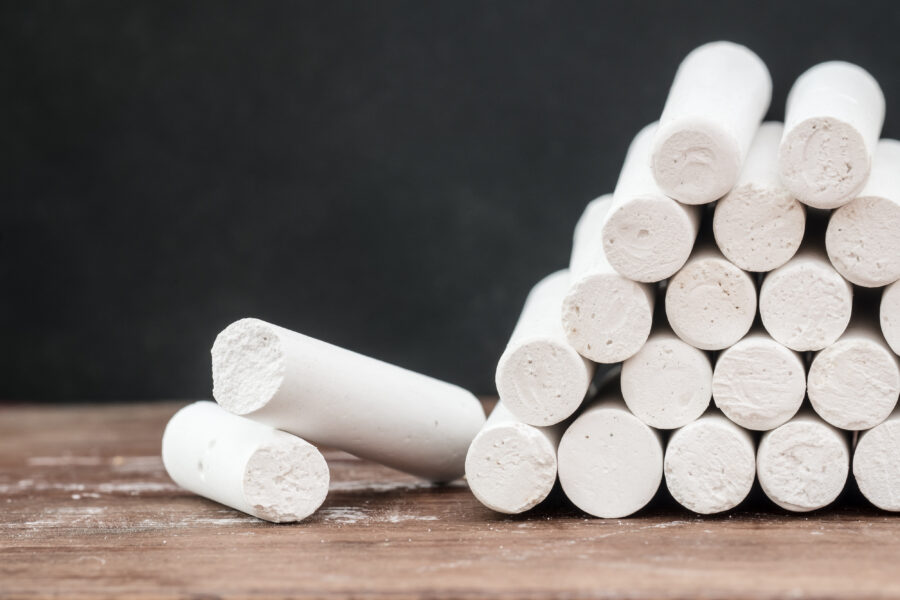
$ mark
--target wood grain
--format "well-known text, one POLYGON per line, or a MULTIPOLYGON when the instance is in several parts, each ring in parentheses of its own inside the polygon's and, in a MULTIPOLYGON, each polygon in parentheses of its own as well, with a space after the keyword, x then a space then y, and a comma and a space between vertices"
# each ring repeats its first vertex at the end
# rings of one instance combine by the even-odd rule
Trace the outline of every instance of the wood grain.
POLYGON ((547 505, 525 516, 507 517, 490 512, 475 501, 462 482, 435 488, 416 479, 335 451, 325 451, 332 470, 332 490, 323 508, 311 520, 295 525, 271 525, 177 489, 166 476, 158 456, 163 425, 181 403, 133 404, 101 406, 2 407, 0 414, 0 592, 5 597, 124 597, 154 598, 337 597, 655 598, 900 597, 900 520, 850 500, 824 512, 802 516, 788 515, 758 500, 734 514, 712 518, 696 518, 662 497, 635 518, 606 521, 585 518, 556 494, 547 505))

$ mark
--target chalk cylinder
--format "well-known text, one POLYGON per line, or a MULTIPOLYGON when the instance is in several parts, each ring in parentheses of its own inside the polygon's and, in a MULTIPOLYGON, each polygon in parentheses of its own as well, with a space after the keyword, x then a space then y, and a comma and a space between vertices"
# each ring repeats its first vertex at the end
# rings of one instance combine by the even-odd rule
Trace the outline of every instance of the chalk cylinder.
POLYGON ((675 500, 688 509, 699 514, 713 514, 730 510, 742 502, 750 492, 756 475, 756 446, 750 434, 717 412, 712 412, 673 432, 666 447, 664 462, 665 481, 668 489, 675 500))
POLYGON ((716 405, 722 413, 738 425, 751 430, 766 431, 788 422, 800 409, 806 393, 806 371, 803 359, 798 353, 780 344, 763 331, 758 330, 750 333, 734 345, 722 351, 718 356, 712 376, 712 394, 716 405))
POLYGON ((885 339, 891 348, 896 354, 900 354, 900 282, 896 282, 885 288, 883 292, 879 310, 881 330, 885 339))
POLYGON ((631 143, 614 192, 614 199, 603 227, 603 245, 607 260, 617 272, 630 279, 642 282, 656 282, 668 278, 682 267, 690 254, 699 230, 700 212, 698 208, 680 203, 665 195, 656 183, 650 168, 651 157, 657 123, 652 123, 640 131, 631 143))
POLYGON ((785 114, 785 127, 779 153, 779 163, 782 182, 792 195, 805 204, 819 209, 834 209, 850 201, 863 187, 869 175, 872 158, 883 124, 885 112, 885 100, 878 82, 864 69, 846 62, 832 61, 813 66, 797 79, 788 95, 785 114))
POLYGON ((620 395, 605 390, 601 396, 575 419, 562 436, 558 451, 558 470, 560 483, 565 494, 578 508, 591 515, 603 518, 622 518, 637 512, 651 500, 661 483, 663 468, 663 447, 659 433, 647 426, 628 411, 620 395))
POLYGON ((880 287, 900 280, 900 193, 900 140, 885 139, 878 142, 868 181, 857 197, 834 212, 829 221, 825 237, 825 243, 829 258, 837 271, 852 283, 865 287, 880 287))
POLYGON ((768 122, 761 125, 754 138, 737 182, 732 190, 716 204, 713 219, 713 231, 717 245, 725 257, 741 269, 753 272, 766 272, 785 264, 798 250, 805 234, 806 212, 804 205, 796 200, 781 183, 778 168, 778 151, 784 127, 780 122, 768 122))
POLYGON ((746 47, 726 41, 717 41, 700 46, 688 54, 679 67, 665 105, 655 137, 652 159, 652 170, 659 187, 670 197, 687 204, 705 204, 720 198, 730 190, 737 180, 754 135, 770 104, 772 91, 771 77, 763 61, 746 47))
POLYGON ((685 265, 668 283, 665 299, 665 311, 672 330, 685 342, 703 350, 719 350, 734 344, 749 331, 755 318, 757 306, 757 295, 756 284, 749 274, 732 264, 712 244, 697 247, 685 265))
POLYGON ((803 411, 787 423, 762 435, 757 454, 757 475, 763 491, 775 503, 788 511, 805 512, 819 509, 833 502, 844 488, 849 470, 850 450, 847 435, 822 420, 810 411, 803 411))
POLYGON ((555 484, 557 477, 557 447, 564 428, 563 423, 545 428, 531 426, 521 422, 500 401, 470 446, 466 457, 466 477, 469 487, 479 502, 492 510, 507 514, 518 514, 533 508, 545 499, 555 484))
POLYGON ((709 406, 711 395, 712 367, 707 354, 680 339, 666 327, 658 327, 638 353, 623 362, 620 382, 623 399, 630 411, 647 425, 660 429, 675 429, 693 421, 702 415, 709 406))
POLYGON ((593 361, 606 364, 620 362, 633 355, 644 345, 652 327, 655 293, 651 285, 633 281, 619 274, 608 262, 603 246, 602 228, 613 201, 612 195, 606 195, 589 203, 575 229, 570 266, 570 286, 562 302, 562 322, 568 341, 578 353, 593 361))
POLYGON ((516 326, 497 366, 495 380, 500 399, 509 411, 526 424, 538 426, 549 426, 563 421, 578 409, 585 397, 593 377, 595 366, 592 362, 582 357, 568 341, 561 319, 563 300, 569 289, 570 277, 567 269, 549 275, 535 285, 529 294, 516 326))
POLYGON ((450 481, 463 475, 465 457, 469 444, 485 422, 484 411, 478 399, 461 388, 312 338, 256 319, 242 319, 230 325, 218 335, 212 349, 213 394, 218 403, 229 411, 294 434, 312 442, 340 449, 363 458, 434 481, 450 481))
POLYGON ((312 445, 297 437, 263 424, 231 414, 212 402, 202 401, 185 406, 173 416, 165 428, 162 443, 162 459, 167 472, 178 485, 194 493, 256 517, 273 522, 289 522, 302 520, 314 513, 324 501, 329 487, 329 471, 323 455, 312 445))
POLYGON ((760 288, 759 303, 760 316, 765 329, 776 341, 796 351, 818 351, 837 341, 849 323, 852 311, 853 290, 851 286, 833 267, 822 249, 809 246, 802 249, 787 263, 767 274, 760 288))
POLYGON ((886 511, 900 511, 900 436, 900 411, 895 410, 885 421, 870 430, 860 433, 853 457, 853 473, 861 493, 875 506, 886 511))

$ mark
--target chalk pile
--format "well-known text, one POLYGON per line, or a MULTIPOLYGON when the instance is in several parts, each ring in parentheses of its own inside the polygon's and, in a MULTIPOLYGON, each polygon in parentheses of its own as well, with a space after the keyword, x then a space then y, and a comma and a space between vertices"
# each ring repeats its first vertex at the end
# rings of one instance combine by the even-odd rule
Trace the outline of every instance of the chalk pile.
POLYGON ((829 505, 845 488, 851 467, 861 492, 878 508, 900 510, 900 272, 900 141, 879 139, 886 105, 878 82, 862 68, 842 61, 815 65, 797 79, 787 98, 784 123, 762 122, 771 102, 772 84, 766 65, 749 48, 719 41, 692 50, 679 67, 659 121, 640 129, 629 148, 614 193, 589 202, 575 228, 569 267, 548 276, 533 287, 495 373, 500 402, 470 447, 466 462, 467 480, 476 497, 491 510, 519 514, 544 500, 557 478, 564 493, 577 507, 594 516, 616 518, 636 513, 655 496, 663 480, 675 500, 695 513, 708 514, 731 510, 746 498, 756 480, 772 502, 790 511, 809 511, 829 505), (854 287, 883 288, 879 311, 854 298, 854 287), (595 392, 588 387, 595 370, 602 375, 595 392))

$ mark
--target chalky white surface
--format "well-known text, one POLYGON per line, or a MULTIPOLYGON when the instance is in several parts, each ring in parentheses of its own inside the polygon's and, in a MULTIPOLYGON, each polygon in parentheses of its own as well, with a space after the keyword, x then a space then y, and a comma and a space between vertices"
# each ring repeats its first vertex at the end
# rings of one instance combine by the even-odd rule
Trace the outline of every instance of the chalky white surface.
POLYGON ((891 348, 896 354, 900 354, 900 281, 884 288, 879 310, 880 318, 880 323, 883 335, 891 348))
POLYGON ((854 452, 853 463, 853 473, 860 491, 871 503, 882 510, 893 511, 900 511, 900 437, 900 412, 895 411, 887 420, 870 430, 861 433, 854 452))

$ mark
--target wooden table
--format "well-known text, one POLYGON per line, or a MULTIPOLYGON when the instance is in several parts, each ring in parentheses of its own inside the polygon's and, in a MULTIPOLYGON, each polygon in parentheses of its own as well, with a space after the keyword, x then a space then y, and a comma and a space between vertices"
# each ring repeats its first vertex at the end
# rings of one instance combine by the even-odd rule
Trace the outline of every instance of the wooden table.
POLYGON ((160 436, 166 421, 180 403, 131 403, 102 406, 2 406, 0 412, 0 591, 4 597, 324 597, 502 597, 506 598, 589 597, 728 598, 900 596, 900 520, 852 500, 815 515, 788 515, 757 499, 736 514, 698 519, 661 497, 635 518, 605 521, 586 518, 557 495, 536 511, 516 518, 494 514, 478 504, 463 482, 436 488, 413 478, 335 451, 325 451, 332 471, 332 490, 322 509, 308 521, 293 525, 271 525, 182 491, 170 482, 159 459, 160 436))

